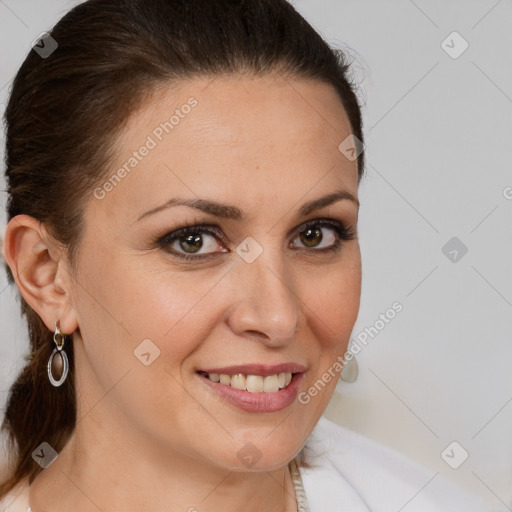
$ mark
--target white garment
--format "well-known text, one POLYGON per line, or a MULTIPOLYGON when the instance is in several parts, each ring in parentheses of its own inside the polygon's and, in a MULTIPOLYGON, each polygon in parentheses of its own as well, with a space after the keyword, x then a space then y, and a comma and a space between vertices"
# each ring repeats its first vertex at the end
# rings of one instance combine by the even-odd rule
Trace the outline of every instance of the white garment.
POLYGON ((313 431, 308 441, 308 445, 317 456, 308 458, 308 462, 319 466, 309 469, 301 468, 302 481, 311 512, 496 512, 480 498, 469 494, 455 486, 434 472, 430 471, 391 449, 361 435, 340 426, 322 417, 313 431))
MULTIPOLYGON (((388 448, 338 425, 322 417, 313 431, 308 441, 311 468, 299 468, 310 512, 494 512, 475 496, 469 495, 455 487, 435 473, 429 471, 388 448)), ((27 512, 28 504, 28 485, 20 484, 0 502, 0 512, 27 512)))

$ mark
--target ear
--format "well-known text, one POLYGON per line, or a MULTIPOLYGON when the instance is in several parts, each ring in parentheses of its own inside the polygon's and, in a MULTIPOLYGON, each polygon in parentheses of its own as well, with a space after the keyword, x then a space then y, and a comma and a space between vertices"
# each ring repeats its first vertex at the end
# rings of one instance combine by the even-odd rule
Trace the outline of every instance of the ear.
POLYGON ((3 252, 6 261, 15 279, 16 284, 22 295, 31 308, 36 312, 50 331, 55 332, 55 322, 59 321, 60 328, 63 333, 72 334, 78 327, 77 317, 71 301, 72 278, 69 272, 65 248, 47 232, 44 224, 27 215, 18 215, 11 219, 6 227, 3 252))

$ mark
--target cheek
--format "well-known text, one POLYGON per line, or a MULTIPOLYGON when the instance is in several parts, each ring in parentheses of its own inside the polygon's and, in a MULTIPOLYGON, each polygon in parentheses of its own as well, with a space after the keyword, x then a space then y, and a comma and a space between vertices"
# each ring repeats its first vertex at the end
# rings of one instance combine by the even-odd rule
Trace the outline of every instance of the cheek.
POLYGON ((308 273, 301 296, 304 301, 303 310, 307 316, 307 328, 312 338, 312 343, 308 342, 306 349, 310 351, 311 360, 313 365, 305 381, 302 393, 298 396, 298 401, 304 409, 304 421, 309 423, 311 430, 327 406, 334 392, 342 370, 342 363, 359 310, 361 289, 361 269, 360 260, 356 257, 348 263, 340 263, 326 272, 325 268, 314 275, 308 273))
POLYGON ((158 410, 167 426, 172 424, 176 409, 188 414, 190 402, 183 390, 183 363, 207 338, 216 321, 215 302, 209 294, 218 278, 204 279, 199 273, 168 271, 163 265, 158 269, 140 264, 139 258, 108 257, 96 262, 89 260, 82 268, 82 282, 87 284, 87 289, 79 285, 75 289, 76 306, 83 343, 81 372, 82 386, 92 397, 88 400, 93 404, 109 389, 113 389, 109 395, 136 424, 140 417, 150 417, 158 410), (141 355, 149 352, 146 366, 141 355))
POLYGON ((361 289, 361 268, 360 261, 356 258, 348 264, 342 264, 334 266, 327 271, 324 269, 308 274, 304 281, 304 287, 300 294, 301 299, 304 303, 303 311, 308 317, 309 328, 314 330, 321 349, 328 354, 339 353, 344 353, 359 312, 361 289))
POLYGON ((150 339, 158 348, 162 356, 156 362, 173 372, 187 356, 194 352, 204 339, 208 338, 221 313, 215 285, 228 270, 194 272, 172 269, 164 263, 154 264, 143 264, 139 258, 121 256, 115 259, 105 258, 98 262, 88 261, 83 270, 88 290, 78 286, 80 323, 90 335, 91 345, 108 334, 109 346, 101 348, 93 357, 101 364, 101 359, 115 352, 117 359, 123 358, 124 365, 133 363, 135 350, 143 340, 150 339))

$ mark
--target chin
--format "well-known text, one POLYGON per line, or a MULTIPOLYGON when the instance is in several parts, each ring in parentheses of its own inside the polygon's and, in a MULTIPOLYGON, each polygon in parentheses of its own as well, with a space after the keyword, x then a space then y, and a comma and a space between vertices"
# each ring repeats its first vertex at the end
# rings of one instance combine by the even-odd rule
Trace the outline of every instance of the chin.
MULTIPOLYGON (((222 467, 231 471, 242 472, 252 472, 271 471, 279 469, 287 465, 297 454, 300 450, 301 446, 298 442, 292 445, 286 445, 280 440, 269 441, 267 438, 267 442, 258 442, 258 440, 236 443, 240 448, 233 453, 233 457, 227 459, 224 451, 224 459, 221 463, 222 467)), ((219 459, 215 462, 219 465, 219 459)))

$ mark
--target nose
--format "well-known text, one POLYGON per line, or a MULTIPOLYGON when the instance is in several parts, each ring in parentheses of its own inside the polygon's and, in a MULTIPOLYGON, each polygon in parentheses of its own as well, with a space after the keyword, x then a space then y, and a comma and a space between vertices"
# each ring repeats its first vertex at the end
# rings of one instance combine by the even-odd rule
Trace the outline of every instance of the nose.
POLYGON ((300 312, 299 305, 299 299, 295 293, 290 270, 282 256, 271 256, 271 251, 267 250, 251 263, 241 261, 232 276, 236 284, 232 299, 232 305, 229 310, 228 323, 233 332, 239 336, 252 337, 269 346, 282 346, 291 342, 297 330, 300 312))

